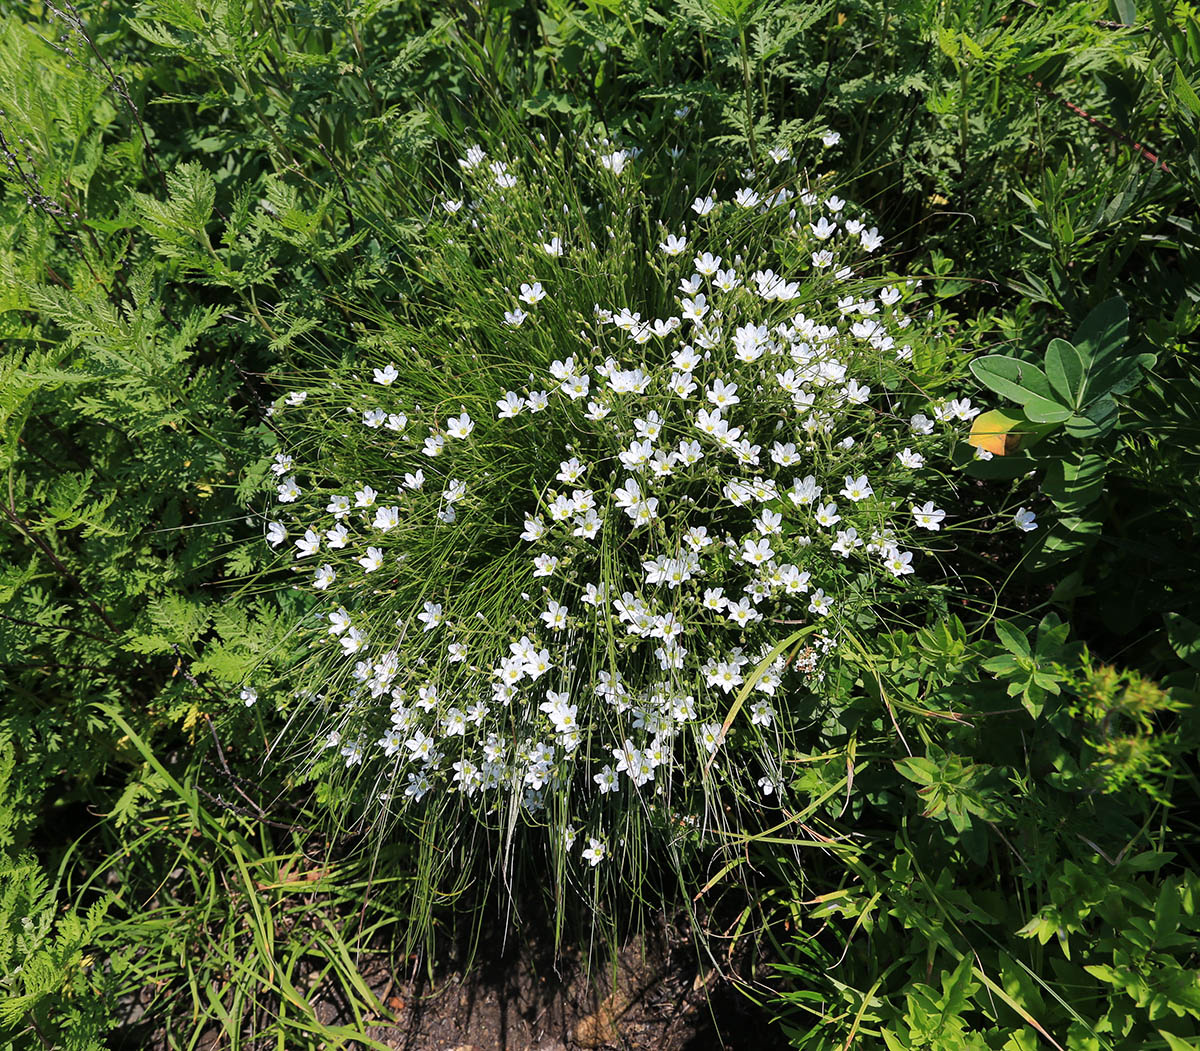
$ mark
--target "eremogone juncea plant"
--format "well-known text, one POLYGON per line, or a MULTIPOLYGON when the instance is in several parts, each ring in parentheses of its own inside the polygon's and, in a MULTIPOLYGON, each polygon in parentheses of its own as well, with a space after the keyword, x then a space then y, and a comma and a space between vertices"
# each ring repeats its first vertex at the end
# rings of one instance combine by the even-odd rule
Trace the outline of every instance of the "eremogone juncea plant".
POLYGON ((483 828, 502 864, 542 843, 559 878, 590 888, 640 872, 653 851, 677 859, 681 842, 714 842, 731 828, 760 826, 795 805, 788 767, 817 711, 823 679, 847 637, 886 611, 906 608, 943 573, 930 552, 956 521, 948 454, 976 409, 944 390, 932 394, 914 366, 942 337, 907 308, 920 282, 869 278, 883 240, 827 177, 804 181, 780 149, 769 171, 742 173, 746 185, 663 201, 643 192, 641 158, 604 141, 577 148, 555 162, 521 160, 500 148, 467 150, 405 264, 419 291, 372 315, 356 361, 291 377, 272 414, 285 442, 266 537, 315 601, 297 636, 287 741, 303 739, 310 770, 328 779, 348 775, 360 808, 378 825, 418 823, 426 852, 442 854, 483 828))

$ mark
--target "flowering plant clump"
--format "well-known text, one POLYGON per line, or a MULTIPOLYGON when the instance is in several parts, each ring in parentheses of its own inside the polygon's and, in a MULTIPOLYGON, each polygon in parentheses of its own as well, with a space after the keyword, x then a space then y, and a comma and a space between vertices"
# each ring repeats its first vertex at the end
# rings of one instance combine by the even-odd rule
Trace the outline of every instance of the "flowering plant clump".
POLYGON ((568 158, 582 174, 569 184, 551 169, 470 148, 458 163, 462 182, 436 208, 413 269, 420 286, 359 350, 361 364, 309 374, 279 401, 274 416, 288 448, 274 462, 277 488, 266 537, 316 603, 297 635, 305 643, 293 675, 306 679, 318 769, 348 769, 373 805, 398 818, 438 811, 500 829, 547 828, 550 847, 583 871, 644 859, 651 829, 719 833, 730 814, 795 805, 787 766, 847 634, 911 600, 935 544, 954 523, 950 454, 976 409, 946 392, 933 395, 913 362, 942 337, 907 310, 921 283, 863 277, 884 238, 824 181, 789 176, 789 150, 771 151, 775 167, 726 194, 703 193, 686 210, 691 224, 655 225, 660 208, 643 196, 637 153, 598 142, 568 158))

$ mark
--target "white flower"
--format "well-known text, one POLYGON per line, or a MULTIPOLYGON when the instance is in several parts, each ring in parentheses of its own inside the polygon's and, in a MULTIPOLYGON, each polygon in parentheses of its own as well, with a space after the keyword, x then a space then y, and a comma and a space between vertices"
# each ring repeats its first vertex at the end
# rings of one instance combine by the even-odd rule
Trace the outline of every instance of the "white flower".
POLYGON ((535 305, 548 295, 547 294, 540 282, 535 281, 531 284, 527 283, 521 283, 519 299, 523 302, 529 305, 535 305))
POLYGON ((241 689, 239 696, 246 707, 254 706, 258 698, 257 691, 250 687, 245 687, 241 689))
POLYGON ((604 168, 610 171, 615 175, 619 176, 624 170, 630 158, 628 151, 622 150, 617 150, 610 154, 605 155, 601 157, 601 162, 604 168))
POLYGON ((840 132, 832 131, 822 135, 822 144, 827 148, 836 145, 840 142, 841 138, 840 132))
POLYGON ((536 413, 542 411, 548 407, 549 401, 549 396, 547 392, 543 391, 534 391, 529 393, 525 400, 525 405, 531 413, 536 413))
POLYGON ((818 507, 815 516, 818 524, 825 528, 829 528, 841 520, 841 516, 837 513, 836 504, 831 501, 818 507))
POLYGON ((735 194, 735 201, 740 207, 747 208, 752 208, 761 203, 761 199, 760 195, 750 188, 741 188, 735 194))
POLYGON ((286 404, 290 406, 299 406, 305 401, 308 395, 306 391, 301 391, 297 392, 292 392, 286 395, 285 400, 286 404))
POLYGON ((603 841, 594 837, 588 837, 588 845, 582 852, 581 857, 588 862, 591 867, 596 867, 607 856, 607 848, 603 841))
POLYGON ((443 435, 431 431, 431 433, 424 441, 422 451, 423 454, 431 458, 439 456, 443 450, 445 445, 445 439, 443 435))
POLYGON ((326 590, 336 578, 336 574, 333 568, 330 564, 323 564, 316 572, 313 581, 313 587, 319 590, 326 590))
POLYGON ((394 413, 387 416, 386 428, 392 431, 397 432, 403 431, 407 425, 408 421, 407 416, 402 413, 394 413))
POLYGON ((923 414, 918 414, 911 417, 910 424, 910 428, 914 433, 924 435, 932 434, 934 426, 934 421, 930 419, 923 414))
POLYGON ((463 199, 444 199, 442 202, 443 209, 449 214, 453 215, 460 211, 464 205, 463 199))
POLYGON ((296 558, 306 557, 316 553, 319 549, 320 545, 320 536, 314 529, 308 528, 303 537, 295 541, 295 546, 298 548, 296 558))
POLYGON ((542 242, 541 246, 543 250, 548 256, 555 257, 561 257, 564 251, 563 244, 559 237, 555 236, 548 242, 542 242))
POLYGON ((513 310, 504 312, 504 319, 507 324, 512 327, 519 327, 529 316, 525 311, 518 306, 513 310))
POLYGON ((416 491, 421 489, 425 480, 423 470, 419 469, 414 473, 406 472, 404 479, 404 486, 409 489, 416 491))
POLYGON ((932 501, 928 501, 922 506, 912 505, 912 512, 916 525, 927 530, 936 531, 940 530, 942 522, 947 514, 944 510, 936 509, 932 501))
POLYGON ((838 215, 844 207, 846 202, 835 195, 828 198, 825 203, 831 212, 838 215))
POLYGON ((879 233, 877 227, 873 227, 868 231, 863 231, 860 235, 860 242, 863 248, 868 252, 873 252, 882 244, 884 239, 879 233))
POLYGON ((288 477, 283 483, 278 486, 278 501, 284 503, 294 502, 302 492, 294 477, 288 477))
POLYGON ((446 431, 450 436, 463 441, 471 434, 475 425, 464 408, 459 417, 450 417, 446 424, 446 431))
POLYGON ((1014 526, 1019 530, 1028 532, 1034 530, 1038 527, 1036 521, 1035 513, 1022 506, 1015 513, 1013 517, 1014 526))
POLYGON ((400 512, 397 506, 377 508, 375 518, 373 524, 374 528, 386 532, 396 527, 399 523, 400 512))
POLYGON ((346 655, 350 655, 363 649, 366 644, 365 638, 357 628, 351 627, 340 640, 343 650, 346 655))
POLYGON ((706 252, 702 255, 696 256, 693 262, 697 272, 703 276, 710 277, 716 274, 721 266, 722 260, 720 256, 714 257, 710 252, 706 252))
POLYGON ((692 203, 691 208, 697 215, 702 217, 708 215, 713 209, 715 205, 715 198, 711 195, 702 198, 698 196, 692 203))
POLYGON ((660 243, 660 251, 669 256, 675 256, 683 253, 687 247, 687 242, 685 238, 672 234, 667 236, 665 241, 660 243))
POLYGON ((812 230, 815 236, 822 241, 828 239, 837 229, 837 224, 829 222, 825 217, 820 217, 818 224, 810 224, 812 230))
POLYGON ((772 148, 768 151, 768 155, 773 162, 778 165, 791 159, 791 151, 789 147, 785 146, 777 146, 772 148))
POLYGON ((709 388, 706 393, 707 399, 720 409, 740 403, 740 399, 737 395, 738 387, 736 383, 727 383, 718 377, 709 388))
POLYGON ((328 547, 332 549, 342 549, 346 547, 349 531, 344 523, 340 522, 325 533, 325 535, 328 547))
POLYGON ((287 532, 282 522, 277 521, 273 521, 269 523, 266 536, 270 546, 276 547, 285 540, 287 536, 287 532))
POLYGON ((839 493, 848 499, 857 502, 867 499, 873 495, 873 490, 864 474, 856 478, 847 475, 844 479, 845 485, 839 493))
POLYGON ((366 573, 373 572, 381 566, 383 562, 383 552, 379 547, 369 546, 365 554, 357 560, 366 573))
POLYGON ((558 557, 550 554, 541 554, 534 558, 535 571, 533 575, 536 577, 543 577, 550 576, 557 570, 559 563, 558 557))
POLYGON ((826 595, 822 589, 818 589, 810 596, 809 610, 821 616, 828 616, 832 609, 832 599, 826 595))
POLYGON ((478 146, 473 145, 467 149, 465 157, 458 160, 459 167, 465 170, 470 170, 481 165, 487 154, 478 146))
POLYGON ((496 402, 499 418, 511 418, 519 415, 522 410, 524 403, 523 398, 515 392, 510 390, 505 393, 504 397, 496 402))
POLYGON ((540 617, 550 630, 557 632, 562 630, 566 627, 568 614, 567 607, 552 599, 548 603, 548 609, 541 613, 540 617))
POLYGON ((911 562, 913 557, 912 552, 902 552, 893 547, 887 554, 884 560, 884 567, 897 578, 914 572, 911 562))
POLYGON ((374 382, 386 386, 392 384, 397 379, 399 374, 394 365, 390 362, 384 369, 374 368, 374 382))
POLYGON ((327 632, 331 635, 339 635, 348 629, 351 625, 351 619, 349 613, 343 608, 339 607, 337 610, 327 615, 331 625, 327 632))
POLYGON ((436 629, 443 621, 443 605, 426 600, 422 613, 417 613, 417 618, 424 626, 423 631, 427 632, 436 629))
POLYGON ((913 452, 907 447, 897 454, 897 458, 904 467, 915 470, 923 467, 925 462, 924 458, 921 454, 913 452))

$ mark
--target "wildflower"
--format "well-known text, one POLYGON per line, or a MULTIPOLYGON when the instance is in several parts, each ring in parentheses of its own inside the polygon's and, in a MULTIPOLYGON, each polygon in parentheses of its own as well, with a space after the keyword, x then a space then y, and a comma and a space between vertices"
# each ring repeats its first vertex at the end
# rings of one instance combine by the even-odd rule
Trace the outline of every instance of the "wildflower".
POLYGON ((382 549, 372 546, 367 548, 366 553, 357 560, 366 573, 373 572, 381 566, 383 562, 383 554, 382 549))
POLYGON ((924 466, 925 462, 924 458, 921 454, 913 452, 907 447, 897 454, 897 458, 904 467, 915 470, 924 466))
POLYGON ((320 545, 320 536, 314 529, 308 528, 303 537, 295 541, 295 545, 298 550, 296 556, 297 558, 306 557, 316 553, 319 549, 320 545))
POLYGON ((270 546, 276 547, 285 540, 287 536, 287 532, 282 522, 276 521, 269 522, 266 536, 270 546))
POLYGON ((443 606, 439 603, 426 601, 422 612, 417 614, 417 620, 424 625, 423 631, 428 632, 437 628, 444 621, 443 606))
POLYGON ((294 477, 288 477, 283 483, 278 486, 278 502, 285 503, 295 502, 297 498, 301 495, 302 490, 296 482, 294 477))
POLYGON ((935 509, 932 501, 928 501, 922 506, 913 505, 912 512, 916 525, 927 530, 936 531, 940 530, 942 521, 946 518, 946 511, 939 509, 935 509))
POLYGON ((828 148, 838 144, 841 140, 840 132, 834 131, 823 134, 821 140, 824 147, 828 148))
POLYGON ((860 235, 860 242, 863 248, 868 252, 874 252, 883 242, 883 237, 879 233, 877 227, 873 227, 868 231, 863 231, 860 235))
POLYGON ((541 246, 543 250, 548 256, 555 257, 561 257, 564 251, 562 242, 559 237, 555 236, 548 242, 542 242, 541 246))
POLYGON ((686 239, 673 234, 667 236, 664 242, 660 242, 660 251, 669 256, 675 256, 683 253, 687 247, 687 243, 686 239))
POLYGON ((861 475, 856 478, 849 476, 845 476, 845 485, 839 493, 848 499, 857 502, 870 498, 874 492, 865 475, 861 475))
POLYGON ((550 600, 546 611, 540 614, 540 618, 547 626, 551 630, 556 632, 561 631, 567 626, 567 607, 554 600, 550 600))
POLYGON ((1034 513, 1022 506, 1015 513, 1013 517, 1013 521, 1016 528, 1026 532, 1037 529, 1036 517, 1034 513))
POLYGON ((903 552, 894 548, 889 551, 884 559, 884 566, 887 571, 897 577, 913 573, 914 569, 911 564, 913 556, 911 552, 903 552))
POLYGON ((400 512, 399 507, 395 506, 389 507, 381 507, 377 509, 373 524, 374 528, 386 532, 396 527, 399 523, 400 512))
POLYGON ((520 287, 520 292, 519 299, 523 302, 529 305, 535 305, 548 295, 547 294, 540 282, 534 281, 532 284, 528 283, 522 283, 520 287))
POLYGON ((323 564, 316 572, 313 581, 313 587, 319 590, 326 590, 336 579, 336 574, 331 564, 323 564))
POLYGON ((463 441, 470 435, 474 428, 474 423, 464 409, 460 416, 448 419, 446 426, 446 431, 450 436, 463 441))
POLYGON ((399 374, 393 363, 389 363, 384 369, 374 368, 374 382, 386 386, 391 384, 397 379, 399 374))
POLYGON ((514 309, 510 311, 504 311, 504 317, 505 323, 512 327, 520 327, 529 315, 518 306, 514 309))
POLYGON ((521 413, 524 403, 523 398, 514 391, 507 391, 502 399, 498 400, 496 403, 499 418, 513 418, 521 413))
POLYGON ((240 690, 239 696, 245 706, 249 707, 254 705, 258 698, 258 694, 256 690, 247 686, 240 690))
POLYGON ((588 846, 583 850, 581 855, 583 859, 588 862, 591 867, 596 867, 607 856, 607 848, 603 841, 594 837, 588 837, 588 846))
POLYGON ((837 224, 829 222, 825 217, 821 217, 817 224, 810 224, 813 234, 820 240, 827 240, 837 229, 837 224))

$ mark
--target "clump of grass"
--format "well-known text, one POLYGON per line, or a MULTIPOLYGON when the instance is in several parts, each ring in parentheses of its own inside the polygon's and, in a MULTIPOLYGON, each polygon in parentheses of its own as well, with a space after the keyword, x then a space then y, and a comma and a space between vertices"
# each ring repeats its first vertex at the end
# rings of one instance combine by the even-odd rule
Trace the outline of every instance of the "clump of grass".
MULTIPOLYGON (((374 310, 354 356, 288 376, 272 415, 286 445, 274 462, 276 493, 265 523, 267 541, 312 600, 275 693, 290 719, 282 739, 329 795, 380 831, 398 824, 416 831, 429 889, 488 855, 511 886, 517 858, 554 874, 555 892, 614 903, 660 859, 676 870, 732 833, 765 826, 800 804, 785 772, 845 638, 925 597, 940 584, 947 533, 961 525, 948 472, 973 407, 949 390, 947 339, 921 308, 919 280, 877 277, 885 239, 830 174, 810 176, 781 148, 737 181, 692 192, 635 150, 608 142, 467 148, 404 254, 407 291, 392 311, 374 310)), ((253 683, 249 704, 272 684, 253 683)))

